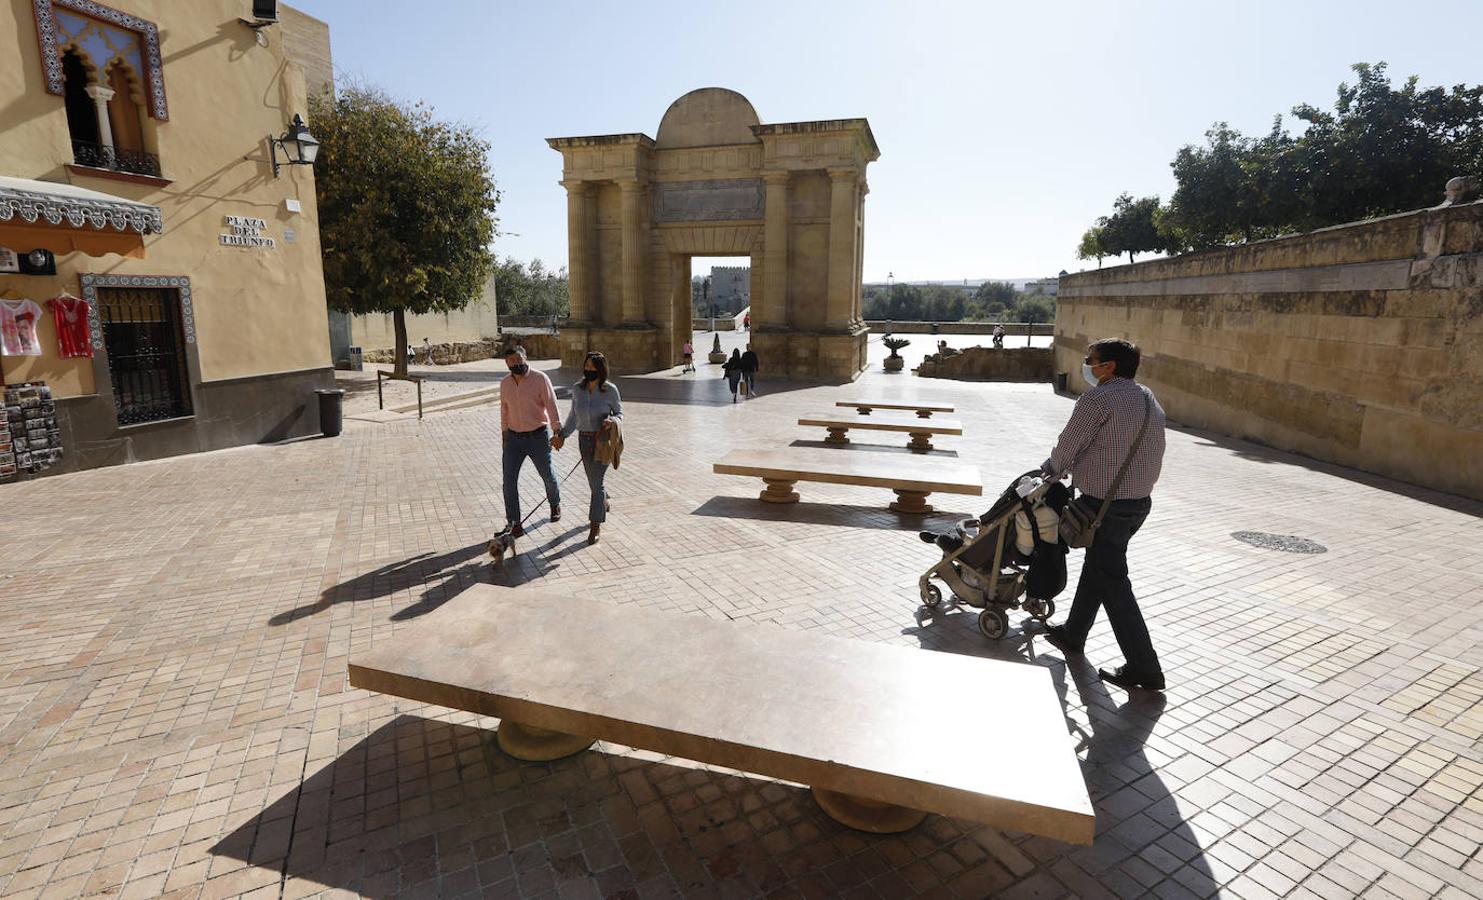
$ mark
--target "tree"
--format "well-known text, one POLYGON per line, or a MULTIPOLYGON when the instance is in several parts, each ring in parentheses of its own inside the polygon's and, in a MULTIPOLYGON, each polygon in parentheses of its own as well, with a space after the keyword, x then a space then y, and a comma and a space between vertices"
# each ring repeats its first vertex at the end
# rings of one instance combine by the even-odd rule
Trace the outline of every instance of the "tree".
POLYGON ((1100 230, 1099 244, 1112 256, 1128 253, 1130 262, 1135 261, 1135 252, 1162 252, 1168 248, 1170 242, 1159 230, 1155 216, 1159 206, 1159 199, 1156 195, 1135 200, 1125 192, 1115 200, 1113 212, 1110 216, 1099 218, 1097 226, 1100 230))
POLYGON ((1101 268, 1103 258, 1109 255, 1101 243, 1102 231, 1100 227, 1094 225, 1083 234, 1078 247, 1078 258, 1083 260, 1095 257, 1099 268, 1101 268))
POLYGON ((436 120, 426 105, 398 103, 377 89, 351 86, 335 97, 311 98, 310 115, 321 146, 315 169, 326 292, 331 308, 352 314, 391 313, 396 337, 395 375, 406 376, 406 315, 461 309, 481 294, 494 261, 488 248, 496 232, 495 210, 501 197, 485 165, 489 146, 468 127, 436 120))
POLYGON ((985 281, 976 290, 973 297, 982 308, 997 304, 1002 307, 1008 307, 1015 302, 1016 292, 1012 283, 1005 282, 985 281))

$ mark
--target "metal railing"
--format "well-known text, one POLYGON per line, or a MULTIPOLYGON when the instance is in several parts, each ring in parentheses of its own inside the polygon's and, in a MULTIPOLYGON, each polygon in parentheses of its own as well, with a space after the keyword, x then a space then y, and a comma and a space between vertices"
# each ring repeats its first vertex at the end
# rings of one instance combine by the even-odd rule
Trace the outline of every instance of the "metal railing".
POLYGON ((141 151, 126 150, 85 141, 73 140, 74 164, 156 177, 162 176, 158 156, 141 151))

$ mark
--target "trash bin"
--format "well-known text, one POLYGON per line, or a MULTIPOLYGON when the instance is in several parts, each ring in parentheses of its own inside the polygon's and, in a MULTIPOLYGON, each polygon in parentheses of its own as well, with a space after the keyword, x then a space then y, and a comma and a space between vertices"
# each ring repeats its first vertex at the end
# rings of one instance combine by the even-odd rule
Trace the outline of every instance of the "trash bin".
POLYGON ((1058 372, 1054 374, 1054 380, 1055 390, 1060 393, 1065 393, 1068 389, 1068 373, 1064 372, 1058 372))
POLYGON ((363 371, 363 352, 361 347, 352 345, 349 349, 349 368, 353 371, 363 371))
POLYGON ((322 434, 326 437, 332 437, 337 436, 341 433, 343 424, 343 398, 345 393, 344 389, 320 389, 315 391, 318 397, 319 411, 319 418, 322 434))

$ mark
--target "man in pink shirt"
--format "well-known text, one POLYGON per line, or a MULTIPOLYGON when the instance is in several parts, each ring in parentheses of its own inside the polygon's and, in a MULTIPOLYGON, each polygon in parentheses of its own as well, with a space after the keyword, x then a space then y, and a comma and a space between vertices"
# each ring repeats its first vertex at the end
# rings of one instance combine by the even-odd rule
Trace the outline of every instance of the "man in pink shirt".
POLYGON ((502 465, 505 509, 512 536, 523 535, 518 481, 523 462, 529 456, 543 480, 551 510, 550 521, 557 522, 561 517, 559 486, 552 469, 552 435, 560 431, 561 423, 554 390, 549 378, 542 372, 530 370, 524 347, 516 346, 504 358, 511 374, 500 385, 501 418, 503 442, 502 465))

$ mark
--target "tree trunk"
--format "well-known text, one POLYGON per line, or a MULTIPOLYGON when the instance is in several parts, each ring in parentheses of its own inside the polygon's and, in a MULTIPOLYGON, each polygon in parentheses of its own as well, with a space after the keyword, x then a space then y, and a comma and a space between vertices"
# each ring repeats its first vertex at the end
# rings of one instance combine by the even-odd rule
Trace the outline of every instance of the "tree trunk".
POLYGON ((1130 263, 1133 263, 1135 261, 1134 256, 1134 251, 1130 250, 1129 253, 1130 263))
POLYGON ((405 378, 407 374, 407 331, 404 310, 399 308, 393 311, 394 337, 394 377, 405 378))

